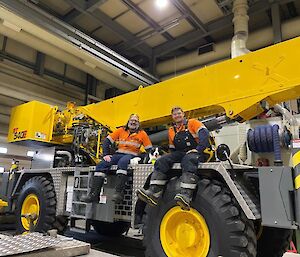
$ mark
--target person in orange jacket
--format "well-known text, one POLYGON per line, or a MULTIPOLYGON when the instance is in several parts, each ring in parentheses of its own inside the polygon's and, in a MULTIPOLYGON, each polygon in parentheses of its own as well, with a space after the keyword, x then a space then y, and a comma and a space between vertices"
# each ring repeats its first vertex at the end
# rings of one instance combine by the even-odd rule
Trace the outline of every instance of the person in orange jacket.
POLYGON ((180 162, 182 169, 181 184, 181 191, 175 197, 176 202, 182 209, 189 210, 193 195, 193 193, 196 188, 199 178, 197 172, 199 162, 208 162, 213 156, 212 145, 211 147, 209 131, 199 120, 193 119, 186 119, 183 111, 181 107, 174 107, 171 111, 171 113, 174 123, 169 129, 169 148, 171 153, 164 155, 157 160, 154 165, 154 171, 151 176, 150 186, 149 189, 141 189, 137 190, 137 194, 140 199, 152 206, 156 206, 170 175, 171 169, 174 163, 180 162))
POLYGON ((127 168, 129 163, 131 159, 139 155, 141 146, 145 146, 144 147, 146 151, 151 149, 152 145, 150 140, 147 134, 144 130, 140 129, 139 116, 136 114, 131 114, 127 123, 126 126, 119 128, 109 135, 108 135, 103 144, 103 160, 96 166, 96 170, 93 178, 90 193, 87 195, 82 197, 81 200, 85 202, 95 202, 99 201, 99 195, 106 175, 109 174, 110 168, 113 164, 118 166, 116 173, 117 175, 116 190, 113 196, 113 201, 118 203, 122 201, 124 196, 125 185, 127 180, 127 168), (115 154, 111 155, 109 153, 110 146, 115 142, 119 143, 118 144, 118 148, 115 154))

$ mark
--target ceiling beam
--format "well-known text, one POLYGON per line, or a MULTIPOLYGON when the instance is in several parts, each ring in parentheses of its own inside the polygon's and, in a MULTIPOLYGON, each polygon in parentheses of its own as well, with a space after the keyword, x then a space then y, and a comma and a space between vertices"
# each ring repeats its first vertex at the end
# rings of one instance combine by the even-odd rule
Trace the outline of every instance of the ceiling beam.
MULTIPOLYGON (((232 22, 233 14, 225 16, 209 23, 205 25, 208 32, 202 32, 198 30, 196 31, 189 32, 183 35, 178 37, 172 41, 162 44, 154 48, 154 56, 159 57, 171 52, 179 48, 188 44, 193 43, 213 33, 214 32, 219 31, 230 26, 233 26, 232 22)), ((250 7, 248 12, 250 16, 255 13, 263 12, 271 8, 271 3, 267 0, 262 0, 257 2, 250 7)), ((275 2, 284 3, 291 2, 291 0, 279 0, 275 2)))
MULTIPOLYGON (((82 55, 82 61, 86 60, 84 54, 95 56, 96 60, 95 65, 99 65, 100 70, 104 64, 111 67, 111 72, 103 71, 111 77, 116 76, 116 83, 121 83, 119 77, 120 74, 124 74, 124 76, 128 76, 130 80, 134 79, 138 83, 149 85, 158 82, 158 79, 151 74, 142 69, 132 62, 108 48, 80 31, 49 14, 41 9, 36 5, 29 2, 14 1, 8 0, 0 0, 0 6, 4 7, 2 13, 12 20, 17 17, 17 24, 22 23, 22 18, 33 24, 41 28, 46 33, 53 34, 50 40, 52 44, 58 41, 65 43, 65 47, 59 46, 59 49, 75 56, 77 54, 82 55), (70 44, 72 46, 69 52, 66 44, 70 44), (6 13, 10 11, 10 15, 6 13)), ((37 37, 39 37, 34 27, 29 24, 25 24, 23 30, 37 37)), ((79 67, 86 72, 93 71, 90 69, 79 67)), ((132 87, 125 80, 124 85, 132 87)), ((43 51, 47 52, 46 48, 43 48, 43 51)), ((1 56, 0 59, 5 57, 7 56, 1 56)))
POLYGON ((70 10, 67 14, 63 16, 63 21, 68 22, 66 23, 70 23, 80 16, 83 15, 81 14, 83 13, 78 10, 74 8, 70 10))
MULTIPOLYGON (((145 13, 140 7, 135 4, 130 0, 122 0, 122 2, 126 5, 136 14, 144 21, 149 25, 156 31, 158 32, 162 32, 163 30, 163 28, 154 20, 145 13)), ((163 32, 162 35, 168 40, 173 40, 174 38, 167 32, 163 32)))
MULTIPOLYGON (((114 46, 116 51, 120 53, 123 53, 131 49, 133 49, 142 42, 151 37, 157 34, 161 34, 162 32, 158 32, 154 30, 149 30, 149 28, 147 28, 143 30, 135 35, 137 37, 136 38, 140 39, 139 42, 137 40, 133 41, 125 42, 118 43, 118 44, 114 46)), ((163 32, 168 30, 169 29, 174 27, 178 25, 181 19, 185 19, 185 16, 183 15, 180 17, 176 18, 173 20, 165 24, 161 25, 161 27, 163 32)))
POLYGON ((82 0, 78 1, 79 0, 66 0, 67 2, 79 11, 87 15, 101 23, 104 26, 108 29, 115 33, 123 40, 127 42, 130 41, 134 41, 138 40, 140 44, 135 48, 138 50, 142 53, 150 58, 152 58, 153 51, 152 50, 146 43, 139 39, 121 25, 118 23, 114 21, 107 15, 105 13, 98 9, 94 10, 93 12, 85 10, 84 5, 82 0))
MULTIPOLYGON (((177 8, 180 13, 187 16, 186 18, 187 20, 195 29, 200 30, 204 33, 207 33, 208 31, 206 27, 203 23, 188 6, 183 0, 172 0, 173 5, 177 8)), ((214 42, 210 35, 204 37, 208 43, 214 42)))
MULTIPOLYGON (((93 12, 95 10, 100 6, 106 2, 108 1, 106 0, 76 0, 77 4, 84 10, 89 12, 93 12)), ((74 8, 66 14, 63 18, 63 20, 67 22, 71 22, 75 19, 82 15, 82 12, 74 8)))
POLYGON ((186 4, 181 0, 172 0, 173 5, 177 8, 180 13, 187 16, 187 18, 186 18, 191 25, 196 29, 200 29, 202 32, 207 33, 207 29, 200 19, 196 16, 186 4))

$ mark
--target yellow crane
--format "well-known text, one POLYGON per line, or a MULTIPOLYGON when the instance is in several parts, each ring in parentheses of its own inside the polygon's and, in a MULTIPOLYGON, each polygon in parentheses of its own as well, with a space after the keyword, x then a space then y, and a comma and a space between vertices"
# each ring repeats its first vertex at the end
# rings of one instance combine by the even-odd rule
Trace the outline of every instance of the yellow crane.
MULTIPOLYGON (((203 68, 145 88, 140 88, 132 92, 97 103, 78 107, 73 103, 68 103, 66 109, 60 110, 54 106, 34 101, 13 108, 9 128, 8 141, 22 143, 44 143, 55 148, 59 145, 64 147, 60 154, 72 158, 67 150, 75 147, 75 155, 84 153, 93 160, 83 164, 92 165, 101 159, 101 142, 108 132, 124 124, 131 113, 139 113, 142 127, 148 127, 170 123, 170 109, 175 105, 181 106, 186 112, 187 117, 203 118, 213 115, 223 115, 228 120, 242 122, 251 119, 280 102, 298 98, 300 94, 300 37, 235 58, 203 68)), ((192 205, 191 211, 183 211, 171 201, 180 185, 177 178, 170 181, 162 198, 156 208, 146 208, 139 214, 144 215, 144 238, 147 257, 177 257, 184 256, 197 257, 234 256, 256 257, 280 257, 288 245, 292 229, 298 229, 300 225, 300 141, 290 141, 293 157, 293 166, 256 167, 233 164, 222 150, 218 157, 220 162, 200 164, 199 169, 201 177, 192 205)), ((114 187, 114 176, 108 176, 108 182, 103 189, 102 203, 94 204, 89 208, 78 200, 81 193, 87 190, 88 178, 95 167, 70 167, 70 163, 63 168, 49 167, 17 171, 11 176, 0 174, 0 203, 6 213, 14 213, 17 218, 17 226, 20 232, 29 229, 29 223, 21 217, 31 212, 37 213, 38 217, 34 224, 36 230, 46 230, 54 226, 62 216, 74 219, 82 218, 100 234, 123 234, 137 214, 135 192, 146 180, 147 176, 153 169, 153 165, 137 165, 133 167, 133 185, 129 185, 128 201, 121 206, 115 206, 109 198, 114 187), (74 180, 72 210, 68 209, 65 197, 70 195, 66 185, 71 176, 74 180)), ((58 152, 45 150, 44 163, 48 164, 49 155, 53 159, 58 152)), ((173 166, 175 176, 180 176, 180 166, 173 166)), ((295 140, 299 135, 299 127, 292 131, 295 140)), ((82 163, 83 159, 78 158, 77 163, 82 163)))
POLYGON ((82 121, 92 121, 112 129, 124 125, 130 113, 139 113, 142 127, 147 127, 170 123, 170 109, 175 105, 182 106, 188 117, 203 117, 211 115, 224 113, 229 119, 241 121, 248 120, 263 112, 265 103, 271 107, 277 103, 296 98, 300 95, 300 85, 299 66, 300 52, 296 50, 300 44, 300 37, 291 40, 213 65, 167 80, 145 88, 141 87, 135 91, 97 103, 78 107, 70 103, 65 110, 59 111, 57 107, 34 101, 13 108, 10 121, 8 142, 17 142, 27 140, 31 140, 49 143, 70 143, 72 139, 72 127, 82 121))

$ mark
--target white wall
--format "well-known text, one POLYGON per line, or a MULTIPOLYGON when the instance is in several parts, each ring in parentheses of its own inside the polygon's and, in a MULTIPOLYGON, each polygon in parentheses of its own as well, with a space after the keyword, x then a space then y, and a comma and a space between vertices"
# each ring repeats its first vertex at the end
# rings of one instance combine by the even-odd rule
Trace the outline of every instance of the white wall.
MULTIPOLYGON (((11 107, 33 100, 37 100, 61 107, 65 106, 66 102, 73 101, 80 105, 84 104, 85 92, 82 88, 62 82, 62 81, 46 75, 41 76, 34 74, 32 69, 5 59, 0 59, 0 134, 6 136, 7 132, 11 107)), ((30 64, 35 64, 36 60, 37 51, 31 48, 9 38, 8 37, 5 49, 5 53, 12 55, 30 64)), ((56 73, 62 75, 64 74, 65 64, 62 62, 49 56, 45 56, 45 69, 56 73)), ((86 73, 83 72, 75 67, 67 65, 65 75, 66 77, 84 85, 86 82, 86 73)), ((4 37, 0 34, 0 50, 3 46, 4 37)))

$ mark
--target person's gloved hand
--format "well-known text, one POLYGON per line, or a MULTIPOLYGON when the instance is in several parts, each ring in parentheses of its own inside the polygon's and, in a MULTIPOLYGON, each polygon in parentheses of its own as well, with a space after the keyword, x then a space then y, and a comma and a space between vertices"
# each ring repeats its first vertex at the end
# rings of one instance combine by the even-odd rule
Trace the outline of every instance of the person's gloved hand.
POLYGON ((140 157, 134 157, 136 158, 132 158, 130 161, 131 166, 132 165, 136 165, 140 163, 138 162, 142 160, 141 159, 140 157))
POLYGON ((110 162, 111 160, 112 155, 107 155, 102 158, 107 162, 110 162))

